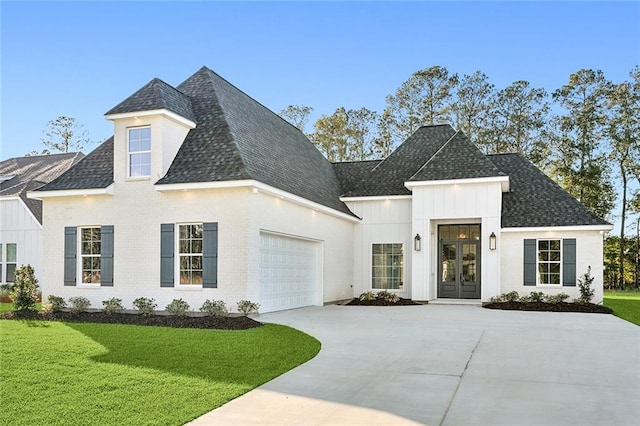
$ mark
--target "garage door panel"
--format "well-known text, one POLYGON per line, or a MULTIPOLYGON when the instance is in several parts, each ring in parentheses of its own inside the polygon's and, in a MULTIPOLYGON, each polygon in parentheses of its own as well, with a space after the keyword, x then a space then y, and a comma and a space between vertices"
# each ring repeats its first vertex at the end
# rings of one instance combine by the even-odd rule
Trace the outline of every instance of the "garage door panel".
POLYGON ((316 270, 318 263, 318 243, 297 238, 265 233, 261 233, 261 240, 260 288, 261 294, 261 311, 265 312, 296 308, 316 304, 318 291, 316 270))

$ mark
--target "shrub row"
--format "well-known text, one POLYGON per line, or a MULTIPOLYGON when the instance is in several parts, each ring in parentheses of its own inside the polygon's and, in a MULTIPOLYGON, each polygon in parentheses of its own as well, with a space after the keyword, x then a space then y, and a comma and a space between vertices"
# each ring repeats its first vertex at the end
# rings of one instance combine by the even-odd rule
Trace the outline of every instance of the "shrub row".
MULTIPOLYGON (((61 297, 53 295, 48 295, 48 303, 43 305, 43 310, 47 312, 58 312, 68 308, 71 312, 76 313, 86 312, 91 305, 90 301, 84 297, 69 297, 69 307, 65 300, 61 297)), ((215 317, 223 317, 228 315, 228 310, 224 301, 220 300, 209 300, 207 299, 200 308, 200 311, 208 316, 215 317)), ((140 315, 150 316, 155 314, 157 306, 155 299, 141 297, 134 300, 132 304, 140 315)), ((182 299, 174 299, 164 308, 168 313, 175 316, 187 316, 190 311, 190 305, 182 299)), ((102 311, 107 314, 114 314, 123 312, 125 309, 120 298, 111 298, 101 302, 103 306, 102 311)), ((259 304, 246 300, 242 300, 237 303, 237 311, 246 316, 253 313, 258 313, 259 308, 259 304)))
POLYGON ((390 304, 394 304, 398 302, 400 298, 397 294, 383 290, 375 294, 371 291, 365 292, 359 295, 359 301, 366 301, 381 300, 385 302, 390 304))

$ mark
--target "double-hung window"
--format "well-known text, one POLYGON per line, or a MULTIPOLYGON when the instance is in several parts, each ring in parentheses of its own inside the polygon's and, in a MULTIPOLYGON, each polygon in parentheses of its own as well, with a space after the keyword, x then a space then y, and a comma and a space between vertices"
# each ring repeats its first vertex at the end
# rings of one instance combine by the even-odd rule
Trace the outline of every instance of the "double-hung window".
POLYGON ((138 127, 128 129, 128 167, 129 165, 128 176, 131 178, 139 178, 150 177, 151 173, 151 127, 138 127))
POLYGON ((80 243, 81 265, 81 275, 83 284, 101 284, 101 253, 102 249, 101 234, 101 227, 86 227, 80 229, 81 233, 80 243))
POLYGON ((537 242, 537 250, 538 254, 537 259, 537 264, 538 278, 537 283, 543 285, 561 285, 562 245, 560 239, 539 239, 537 242))
POLYGON ((4 244, 4 246, 0 243, 0 282, 9 283, 13 283, 15 280, 15 273, 17 265, 17 244, 13 243, 8 243, 4 244))
POLYGON ((387 290, 403 290, 404 259, 403 258, 403 243, 385 243, 381 244, 372 244, 372 289, 387 290))
POLYGON ((178 225, 179 236, 178 241, 179 271, 179 283, 182 285, 203 285, 203 223, 198 224, 182 224, 178 225))

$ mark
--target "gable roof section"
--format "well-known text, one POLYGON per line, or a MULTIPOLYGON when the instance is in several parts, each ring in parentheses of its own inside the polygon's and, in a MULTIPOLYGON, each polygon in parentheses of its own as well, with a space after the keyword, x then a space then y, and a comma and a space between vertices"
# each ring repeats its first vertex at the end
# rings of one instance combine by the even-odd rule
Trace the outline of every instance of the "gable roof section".
POLYGON ((150 111, 162 109, 166 109, 192 121, 195 122, 195 117, 189 97, 182 93, 178 90, 158 78, 155 78, 148 83, 132 95, 106 113, 107 115, 136 112, 150 111))
POLYGON ((339 200, 340 185, 332 166, 306 137, 296 128, 209 69, 204 67, 177 87, 191 99, 198 126, 189 132, 165 176, 158 181, 157 185, 183 183, 227 181, 231 180, 252 179, 353 216, 344 203, 339 200))
POLYGON ((505 174, 498 169, 463 133, 458 132, 450 139, 425 163, 423 167, 412 176, 408 181, 427 181, 450 180, 505 176, 505 174))
POLYGON ((611 225, 598 217, 520 154, 496 154, 487 156, 500 170, 509 176, 511 184, 511 191, 502 194, 502 227, 542 227, 596 225, 611 225))
POLYGON ((20 197, 38 221, 42 224, 42 206, 41 201, 28 199, 26 196, 27 192, 38 188, 55 179, 61 175, 84 157, 83 153, 63 153, 59 154, 44 155, 13 158, 0 162, 0 178, 4 177, 0 182, 0 197, 20 197))
POLYGON ((457 133, 450 125, 422 126, 417 130, 404 142, 386 158, 370 171, 355 188, 344 193, 344 197, 360 197, 394 195, 410 195, 411 193, 405 186, 405 182, 409 180, 427 161, 435 155, 442 146, 457 133))
POLYGON ((105 141, 66 172, 47 184, 37 190, 38 191, 75 190, 84 189, 105 188, 113 183, 113 136, 105 141))

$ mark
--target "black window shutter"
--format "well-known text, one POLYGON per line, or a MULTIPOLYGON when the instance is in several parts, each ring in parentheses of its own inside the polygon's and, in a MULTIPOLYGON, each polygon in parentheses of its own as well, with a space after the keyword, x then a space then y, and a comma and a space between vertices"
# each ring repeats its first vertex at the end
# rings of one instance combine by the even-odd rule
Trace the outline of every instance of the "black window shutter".
POLYGON ((536 286, 536 278, 537 274, 536 269, 536 260, 537 256, 536 239, 524 239, 524 286, 536 286))
POLYGON ((562 283, 563 286, 576 286, 576 239, 563 239, 562 262, 563 272, 562 283))
POLYGON ((161 224, 161 287, 174 287, 174 267, 175 236, 174 238, 175 228, 174 224, 161 224))
POLYGON ((203 288, 217 288, 217 270, 218 236, 218 223, 203 223, 203 288))
POLYGON ((64 248, 64 286, 76 286, 77 256, 77 227, 65 227, 64 248))
POLYGON ((114 225, 107 225, 105 226, 101 226, 101 286, 113 286, 113 270, 114 242, 114 225))

